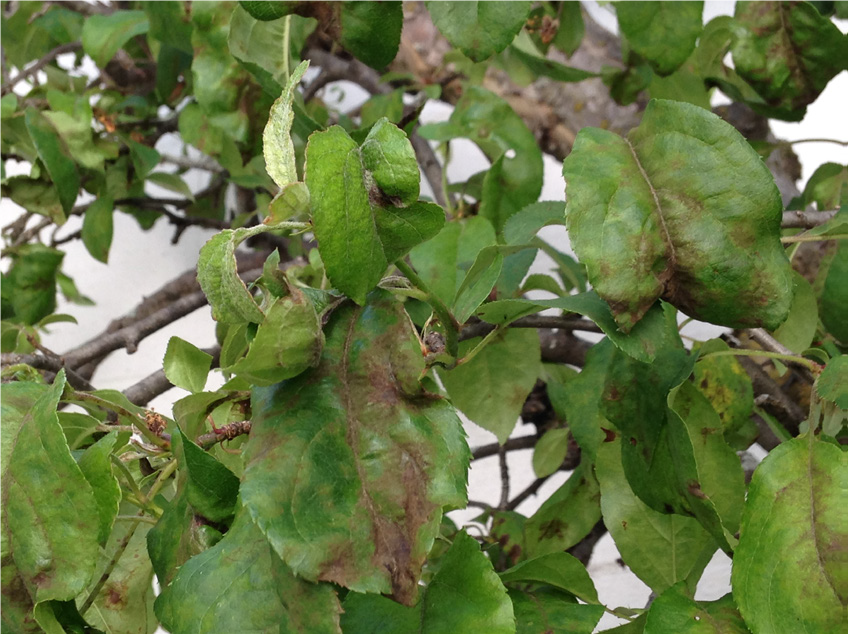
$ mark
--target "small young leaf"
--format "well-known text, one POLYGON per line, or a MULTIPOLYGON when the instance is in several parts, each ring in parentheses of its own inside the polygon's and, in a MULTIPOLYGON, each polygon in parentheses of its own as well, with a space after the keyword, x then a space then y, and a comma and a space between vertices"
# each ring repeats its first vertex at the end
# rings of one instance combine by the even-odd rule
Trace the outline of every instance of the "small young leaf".
POLYGON ((129 40, 148 31, 150 25, 146 14, 142 11, 133 11, 121 10, 107 15, 95 14, 87 17, 83 25, 82 34, 82 42, 84 51, 89 55, 100 68, 104 67, 129 40))
POLYGON ((538 478, 549 476, 558 470, 565 458, 568 448, 569 430, 565 428, 556 428, 548 431, 540 438, 534 449, 532 462, 534 472, 538 478))
MULTIPOLYGON (((539 339, 536 331, 525 329, 509 329, 498 339, 488 344, 470 361, 450 370, 440 370, 439 375, 453 404, 474 422, 495 434, 501 444, 507 441, 518 419, 524 402, 534 385, 540 369, 539 339)), ((465 354, 478 343, 479 338, 460 343, 460 356, 465 354)))
POLYGON ((212 356, 178 337, 171 337, 168 344, 163 363, 165 373, 168 380, 175 385, 191 392, 201 392, 205 385, 212 360, 212 356))
POLYGON ((267 311, 265 319, 260 325, 245 357, 225 369, 256 385, 267 386, 295 376, 319 362, 324 342, 324 338, 319 318, 312 304, 301 291, 293 287, 289 296, 278 299, 267 311))
POLYGON ((816 382, 816 388, 818 393, 821 398, 834 402, 842 409, 848 410, 848 355, 842 355, 834 358, 829 361, 816 382))
POLYGON ((295 69, 286 84, 282 94, 273 104, 263 135, 263 149, 267 172, 281 190, 291 183, 298 181, 295 160, 295 151, 291 136, 291 129, 294 116, 292 105, 294 98, 294 94, 301 79, 309 65, 309 61, 305 60, 295 69))
POLYGON ((233 516, 239 487, 239 480, 233 473, 212 456, 189 439, 178 429, 176 433, 181 436, 181 465, 187 473, 186 488, 186 499, 200 515, 214 522, 224 521, 233 516))
POLYGON ((524 24, 531 9, 531 3, 518 1, 500 2, 435 2, 431 1, 426 3, 433 22, 448 41, 475 62, 482 62, 496 53, 503 51, 512 41, 524 24))
POLYGON ((773 177, 761 159, 737 130, 711 113, 690 104, 655 99, 649 103, 639 126, 624 139, 609 131, 592 128, 581 129, 572 152, 565 160, 563 172, 568 188, 567 225, 573 248, 587 268, 590 282, 611 307, 620 328, 628 332, 660 296, 690 315, 705 321, 733 327, 763 326, 772 330, 785 320, 792 300, 792 270, 779 240, 782 205, 773 177), (736 177, 741 171, 746 174, 744 188, 736 177))
POLYGON ((738 545, 734 554, 732 577, 733 595, 744 618, 753 631, 765 631, 776 634, 788 634, 800 631, 837 632, 844 626, 844 607, 848 593, 845 562, 848 555, 848 522, 844 483, 848 477, 847 454, 834 444, 820 441, 807 435, 779 444, 755 470, 748 492, 738 545))
POLYGON ((815 202, 817 208, 821 211, 838 208, 842 205, 843 200, 848 201, 848 166, 832 163, 825 163, 818 167, 808 181, 803 194, 804 201, 808 204, 815 202))
POLYGON ((362 161, 365 169, 369 170, 376 184, 385 195, 399 198, 401 202, 408 205, 413 203, 418 199, 420 174, 416 157, 411 144, 405 133, 387 119, 383 118, 374 124, 361 146, 362 161))
POLYGON ((113 202, 111 196, 103 196, 98 198, 88 206, 83 217, 83 223, 81 237, 86 248, 94 258, 104 263, 108 263, 108 257, 113 235, 113 202))
POLYGON ((806 279, 798 273, 794 272, 794 278, 795 286, 794 295, 786 321, 772 333, 775 338, 790 350, 800 354, 810 346, 814 339, 818 322, 818 312, 817 301, 812 287, 806 279))

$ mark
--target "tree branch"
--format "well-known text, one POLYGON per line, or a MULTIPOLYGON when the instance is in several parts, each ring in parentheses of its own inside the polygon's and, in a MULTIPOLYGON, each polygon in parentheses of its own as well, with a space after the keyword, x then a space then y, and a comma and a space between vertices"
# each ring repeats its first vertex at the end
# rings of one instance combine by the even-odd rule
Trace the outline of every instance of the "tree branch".
MULTIPOLYGON (((568 316, 557 316, 532 315, 518 319, 508 326, 512 328, 530 328, 572 331, 581 331, 599 333, 603 332, 595 323, 585 319, 568 316)), ((482 321, 465 325, 459 335, 459 340, 463 341, 472 338, 485 336, 495 329, 495 325, 482 321)))
POLYGON ((32 65, 20 71, 15 77, 10 79, 0 87, 0 93, 5 94, 11 91, 12 88, 22 81, 32 76, 52 62, 59 56, 63 54, 79 50, 83 47, 81 42, 70 42, 61 45, 53 49, 32 65))
POLYGON ((787 211, 783 213, 782 222, 781 226, 784 228, 795 228, 810 229, 824 224, 833 218, 836 214, 838 210, 816 211, 805 211, 798 210, 794 211, 787 211))
MULTIPOLYGON (((539 439, 536 435, 512 438, 509 439, 502 445, 505 451, 509 451, 533 448, 539 439)), ((472 460, 477 460, 499 454, 501 446, 498 442, 487 445, 484 445, 477 448, 472 451, 472 460)))

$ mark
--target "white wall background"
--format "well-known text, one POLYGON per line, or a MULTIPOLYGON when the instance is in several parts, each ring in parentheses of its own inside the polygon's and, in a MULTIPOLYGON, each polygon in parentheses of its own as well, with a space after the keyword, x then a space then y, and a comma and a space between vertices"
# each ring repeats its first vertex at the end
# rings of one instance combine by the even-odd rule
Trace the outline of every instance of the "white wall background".
MULTIPOLYGON (((44 338, 44 346, 61 353, 97 335, 115 318, 131 310, 139 301, 184 271, 195 266, 200 247, 215 232, 195 227, 188 228, 175 247, 169 243, 174 228, 161 218, 149 232, 142 232, 133 218, 117 212, 109 265, 101 264, 90 257, 79 240, 62 246, 67 253, 62 268, 75 280, 81 292, 95 300, 95 307, 83 307, 61 303, 57 311, 74 314, 80 325, 55 324, 44 338)), ((91 382, 99 388, 123 389, 160 367, 168 339, 175 335, 203 348, 215 344, 214 323, 206 306, 145 339, 131 357, 123 350, 111 354, 100 366, 91 382)), ((818 100, 808 108, 807 116, 799 123, 773 122, 772 127, 779 139, 790 140, 826 137, 848 141, 848 126, 845 122, 845 104, 848 97, 848 72, 832 80, 818 100)), ((608 534, 597 545, 588 569, 603 601, 607 606, 645 607, 650 589, 617 561, 619 554, 608 534)), ((474 462, 470 474, 469 498, 497 505, 501 493, 497 456, 474 462)), ((803 166, 802 186, 820 164, 830 161, 848 165, 848 148, 834 144, 812 143, 795 146, 803 166)), ((461 181, 488 165, 482 154, 471 142, 460 140, 452 143, 452 160, 448 168, 449 181, 461 181)), ((715 599, 729 592, 730 562, 720 551, 709 565, 698 588, 698 599, 715 599)), ((532 450, 512 451, 508 456, 513 494, 521 491, 535 479, 531 465, 532 450)), ((540 200, 563 200, 565 187, 559 162, 545 155, 544 185, 540 200)), ((364 101, 368 96, 356 85, 342 81, 324 91, 325 100, 340 99, 342 108, 349 109, 364 101)), ((570 474, 560 472, 548 480, 537 495, 525 501, 517 510, 529 516, 570 474)), ((429 102, 420 117, 423 123, 442 121, 450 116, 451 106, 429 102)), ((150 403, 153 408, 169 415, 172 403, 188 393, 175 387, 150 403)), ((540 235, 562 251, 571 252, 563 227, 547 227, 540 235)), ((495 442, 495 435, 467 421, 466 427, 472 447, 495 442)), ((717 15, 732 14, 734 2, 706 2, 704 22, 717 15)), ((686 327, 685 334, 702 339, 714 336, 721 330, 705 324, 693 323, 686 327)), ((21 211, 13 202, 4 199, 0 205, 3 226, 14 220, 21 211)), ((165 153, 176 154, 182 151, 174 134, 162 138, 156 148, 165 153)), ((589 11, 611 29, 616 23, 610 12, 591 2, 589 11)), ((205 174, 193 170, 185 177, 194 192, 204 188, 205 174)), ((467 523, 479 513, 473 509, 450 514, 459 523, 467 523)), ((542 253, 534 264, 534 272, 547 272, 552 266, 542 253)), ((80 228, 81 220, 73 216, 59 234, 66 235, 80 228)), ((621 621, 607 614, 601 621, 598 629, 608 629, 621 621)), ((28 172, 28 165, 9 165, 9 175, 28 172)), ((169 193, 149 185, 148 194, 166 197, 169 193)), ((206 389, 212 389, 222 382, 220 375, 213 375, 206 389)), ((519 425, 514 435, 525 435, 532 430, 519 425)), ((422 180, 422 196, 429 195, 426 181, 422 180)), ((848 22, 838 23, 842 31, 848 31, 848 22)), ((720 103, 723 95, 716 95, 716 103, 720 103)))

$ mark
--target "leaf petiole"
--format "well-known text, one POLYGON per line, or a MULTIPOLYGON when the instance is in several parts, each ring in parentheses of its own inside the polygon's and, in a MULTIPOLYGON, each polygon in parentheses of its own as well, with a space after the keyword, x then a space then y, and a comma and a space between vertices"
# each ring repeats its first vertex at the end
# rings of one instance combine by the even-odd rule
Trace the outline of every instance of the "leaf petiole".
POLYGON ((843 240, 848 239, 848 234, 822 235, 809 235, 807 233, 791 236, 781 237, 781 243, 788 244, 808 242, 843 240))

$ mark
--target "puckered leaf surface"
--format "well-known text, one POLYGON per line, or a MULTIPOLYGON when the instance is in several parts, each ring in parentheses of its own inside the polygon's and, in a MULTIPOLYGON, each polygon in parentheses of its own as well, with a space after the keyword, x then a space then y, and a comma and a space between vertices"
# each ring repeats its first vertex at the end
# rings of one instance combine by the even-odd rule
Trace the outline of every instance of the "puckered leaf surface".
POLYGON ((565 159, 563 172, 567 183, 567 225, 573 248, 587 268, 589 279, 601 297, 609 303, 621 330, 630 331, 659 296, 697 319, 728 326, 776 328, 787 317, 793 294, 793 274, 779 239, 782 205, 774 180, 759 156, 734 128, 706 110, 690 104, 656 99, 649 104, 640 125, 625 138, 598 128, 581 129, 571 154, 565 159))
POLYGON ((848 455, 835 445, 804 436, 782 443, 769 454, 755 472, 750 486, 743 516, 739 543, 734 556, 732 576, 733 593, 741 613, 753 631, 780 634, 794 632, 835 632, 845 628, 848 601, 848 455))
POLYGON ((276 550, 297 575, 310 579, 331 581, 358 591, 391 593, 404 604, 413 603, 423 560, 437 534, 442 505, 463 506, 469 455, 459 419, 449 403, 423 391, 418 380, 425 365, 420 346, 405 311, 387 293, 375 292, 363 308, 348 304, 335 312, 326 327, 326 345, 318 367, 273 387, 254 390, 252 433, 245 447, 246 466, 240 490, 244 504, 276 550))

